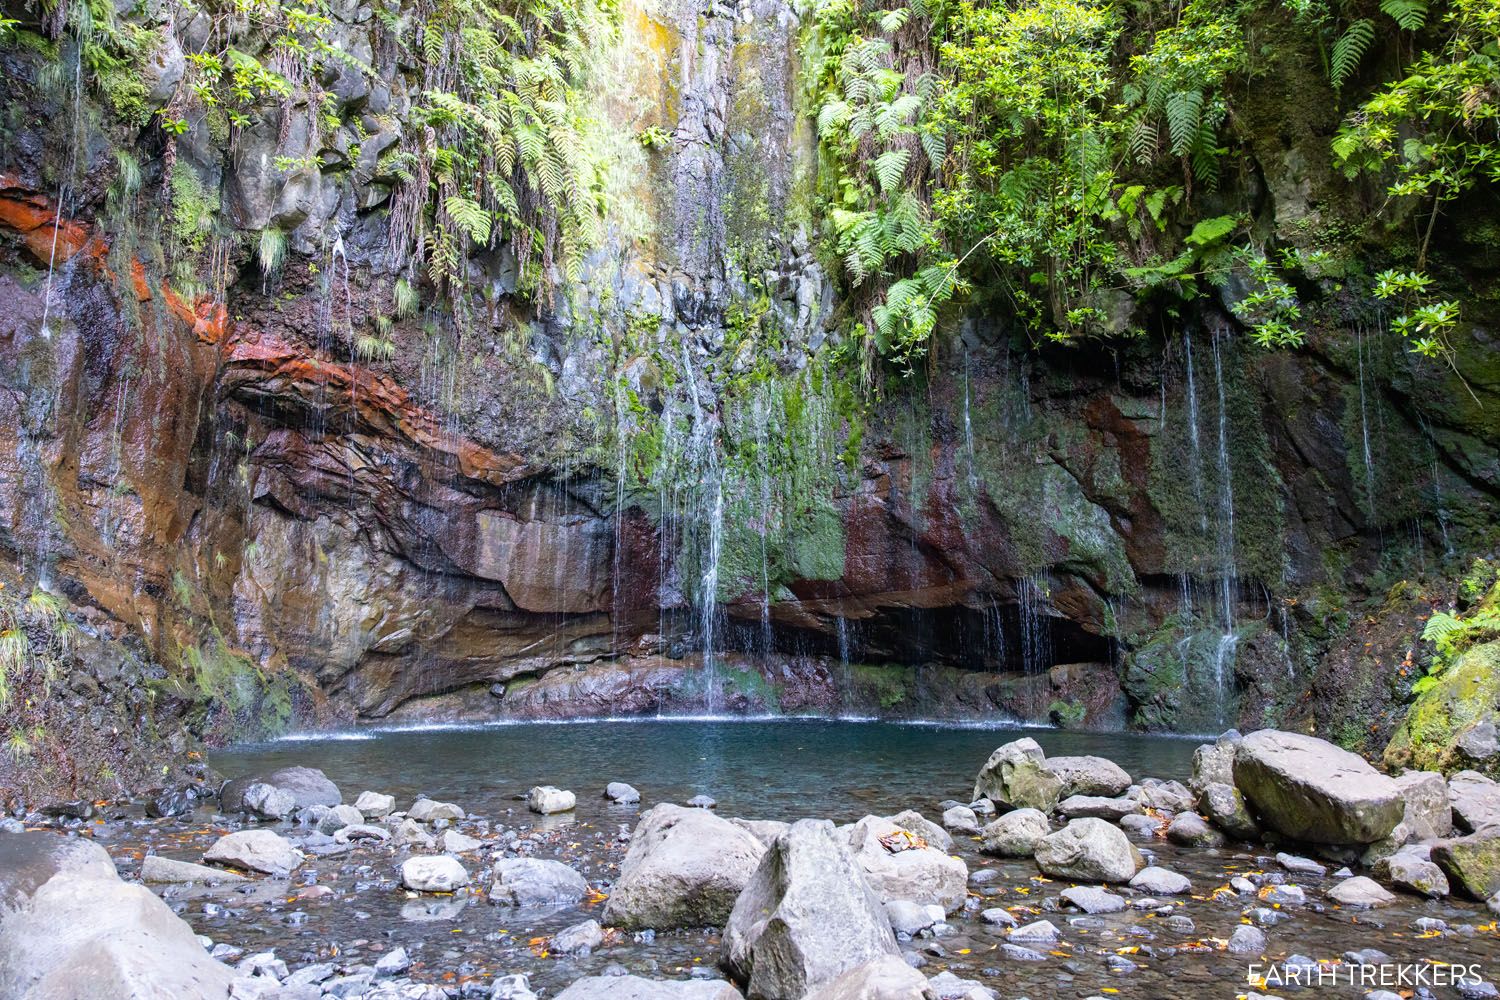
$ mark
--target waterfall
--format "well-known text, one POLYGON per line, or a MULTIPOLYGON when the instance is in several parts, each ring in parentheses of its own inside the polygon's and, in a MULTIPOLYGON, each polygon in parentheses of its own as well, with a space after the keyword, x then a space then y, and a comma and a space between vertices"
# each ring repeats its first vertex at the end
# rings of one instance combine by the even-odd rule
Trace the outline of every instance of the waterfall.
POLYGON ((1365 343, 1362 329, 1357 328, 1355 332, 1357 364, 1357 380, 1361 428, 1362 456, 1363 461, 1367 510, 1372 528, 1378 526, 1375 464, 1372 453, 1366 387, 1365 343))
POLYGON ((1232 684, 1231 675, 1238 639, 1235 629, 1235 603, 1238 574, 1235 556, 1235 528, 1233 482, 1229 446, 1227 400, 1221 351, 1222 330, 1215 326, 1211 340, 1217 404, 1217 518, 1215 537, 1217 555, 1218 625, 1222 630, 1213 653, 1214 689, 1218 697, 1217 714, 1221 723, 1225 721, 1232 684))
POLYGON ((1021 648, 1024 672, 1028 674, 1043 673, 1052 666, 1052 653, 1050 616, 1047 612, 1048 590, 1045 579, 1037 574, 1021 578, 1018 582, 1018 609, 1020 613, 1021 648))
POLYGON ((706 549, 700 551, 701 564, 698 617, 705 682, 705 707, 711 715, 720 710, 719 683, 715 645, 718 614, 718 591, 724 520, 724 487, 715 434, 699 393, 697 377, 687 343, 683 341, 681 350, 689 393, 693 408, 693 428, 689 440, 691 466, 693 473, 704 477, 703 485, 707 492, 706 549))

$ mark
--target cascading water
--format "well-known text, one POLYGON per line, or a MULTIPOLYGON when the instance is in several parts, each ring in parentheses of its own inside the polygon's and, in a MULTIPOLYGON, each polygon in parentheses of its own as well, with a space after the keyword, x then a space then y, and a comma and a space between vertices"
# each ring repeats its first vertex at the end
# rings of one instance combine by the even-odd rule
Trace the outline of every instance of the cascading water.
MULTIPOLYGON (((1219 624, 1223 631, 1215 649, 1214 662, 1215 689, 1223 700, 1228 698, 1228 670, 1232 668, 1237 638, 1234 619, 1235 592, 1238 576, 1235 556, 1234 495, 1229 449, 1228 414, 1221 349, 1222 330, 1215 326, 1211 341, 1218 409, 1217 418, 1217 501, 1218 515, 1215 538, 1218 560, 1217 577, 1219 624)), ((1220 715, 1224 715, 1222 699, 1220 715)))

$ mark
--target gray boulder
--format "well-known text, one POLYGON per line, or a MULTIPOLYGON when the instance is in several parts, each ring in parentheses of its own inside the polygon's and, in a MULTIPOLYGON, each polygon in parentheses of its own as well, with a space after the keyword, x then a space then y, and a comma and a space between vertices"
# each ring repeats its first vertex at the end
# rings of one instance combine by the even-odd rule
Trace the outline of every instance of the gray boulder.
POLYGON ((872 959, 899 954, 881 899, 862 876, 860 868, 832 824, 824 820, 800 820, 768 850, 734 906, 723 935, 723 965, 734 978, 746 983, 750 997, 798 998, 872 959))
POLYGON ((1233 766, 1236 747, 1243 737, 1237 730, 1230 730, 1218 737, 1214 743, 1201 745, 1194 751, 1192 775, 1189 782, 1190 789, 1200 793, 1209 785, 1216 783, 1234 785, 1233 766))
POLYGON ((1403 821, 1409 829, 1412 839, 1427 840, 1447 837, 1452 834, 1453 818, 1447 782, 1442 775, 1435 772, 1411 771, 1398 776, 1394 780, 1406 804, 1403 821))
POLYGON ((1074 886, 1063 890, 1060 896, 1063 901, 1087 914, 1099 914, 1119 912, 1125 909, 1126 903, 1123 897, 1096 886, 1074 886))
POLYGON ((502 905, 522 907, 539 907, 575 904, 588 893, 588 885, 582 875, 567 865, 554 860, 517 858, 496 860, 493 869, 494 880, 489 891, 489 901, 502 905))
POLYGON ((1028 737, 1001 746, 994 751, 978 774, 971 799, 987 798, 1002 808, 1034 808, 1048 814, 1054 809, 1062 793, 1063 783, 1057 775, 1046 769, 1044 752, 1034 740, 1028 737))
POLYGON ((653 980, 631 975, 589 977, 576 981, 557 995, 556 1000, 745 1000, 739 990, 726 981, 704 980, 653 980))
POLYGON ((1452 884, 1474 899, 1484 901, 1500 893, 1500 825, 1486 826, 1473 834, 1441 841, 1432 846, 1432 859, 1444 872, 1452 884))
POLYGON ((347 827, 363 824, 365 818, 358 809, 350 805, 338 805, 328 809, 318 821, 316 827, 319 832, 328 835, 332 835, 347 827))
POLYGON ((1376 875, 1385 879, 1394 887, 1400 890, 1433 898, 1439 898, 1449 895, 1450 885, 1442 869, 1424 852, 1402 850, 1384 859, 1375 866, 1376 875))
POLYGON ((395 800, 393 796, 366 790, 360 793, 353 806, 367 819, 379 819, 387 816, 395 809, 395 800))
POLYGON ((1255 841, 1261 836, 1260 827, 1251 814, 1240 791, 1231 785, 1218 782, 1212 782, 1204 786, 1199 798, 1199 807, 1216 826, 1230 836, 1240 840, 1255 841))
POLYGON ((1147 778, 1140 783, 1138 797, 1144 806, 1161 811, 1175 813, 1193 808, 1196 798, 1188 788, 1178 781, 1147 778))
POLYGON ((1079 795, 1110 798, 1121 795, 1132 783, 1130 775, 1115 763, 1105 758, 1096 756, 1058 756, 1043 759, 1042 763, 1045 769, 1058 777, 1062 784, 1060 795, 1064 797, 1079 795))
POLYGON ((639 791, 632 785, 622 782, 609 782, 606 787, 604 797, 617 804, 625 805, 639 803, 641 799, 639 791))
POLYGON ((37 831, 0 836, 0 996, 22 1000, 85 1000, 92 997, 113 1000, 223 1000, 238 974, 207 954, 190 926, 147 888, 121 881, 106 851, 92 842, 37 831))
POLYGON ((1234 769, 1236 785, 1264 822, 1290 838, 1321 844, 1367 844, 1388 836, 1404 816, 1405 802, 1396 783, 1356 755, 1315 737, 1273 730, 1261 730, 1244 737, 1236 751, 1234 769))
POLYGON ((1185 811, 1177 814, 1167 826, 1167 838, 1174 843, 1192 847, 1214 848, 1222 846, 1225 842, 1224 836, 1212 827, 1201 817, 1195 813, 1185 811))
POLYGON ((166 858, 156 855, 148 855, 142 863, 141 880, 148 884, 169 884, 198 883, 210 885, 233 883, 247 881, 245 877, 225 870, 166 858))
POLYGON ((604 923, 629 929, 713 926, 724 923, 767 849, 750 832, 706 810, 663 803, 652 808, 641 817, 603 913, 604 923))
POLYGON ((804 1000, 926 1000, 927 979, 898 956, 884 955, 849 970, 809 994, 804 1000))
POLYGON ((849 845, 871 886, 882 900, 908 900, 922 904, 937 904, 950 913, 961 906, 967 894, 968 869, 963 861, 931 846, 920 846, 908 830, 880 817, 866 816, 848 830, 849 845))
POLYGON ((255 782, 245 789, 242 798, 245 811, 265 819, 278 820, 284 819, 297 808, 296 799, 292 792, 264 782, 255 782))
POLYGON ((1487 826, 1500 824, 1500 784, 1475 771, 1465 770, 1453 774, 1448 780, 1448 790, 1454 827, 1460 832, 1472 832, 1487 826))
POLYGON ((458 860, 446 855, 410 857, 403 862, 400 867, 402 884, 408 889, 430 892, 450 892, 468 885, 471 876, 458 860))
POLYGON ((1047 816, 1039 810, 1024 808, 1003 814, 985 826, 981 832, 983 852, 1005 857, 1032 857, 1037 846, 1050 831, 1047 816))
POLYGON ((284 838, 269 829, 239 831, 220 837, 204 855, 204 860, 246 870, 279 876, 288 874, 301 865, 304 856, 284 838))
POLYGON ((1341 881, 1326 892, 1328 897, 1343 906, 1351 908, 1372 908, 1388 905, 1395 902, 1397 897, 1382 887, 1376 881, 1364 876, 1357 876, 1341 881))
POLYGON ((465 811, 456 804, 436 801, 424 797, 416 800, 407 812, 408 818, 421 823, 429 823, 440 820, 452 821, 464 819, 466 815, 465 811))
POLYGON ((1089 817, 1105 819, 1116 822, 1128 815, 1142 813, 1143 807, 1139 800, 1126 797, 1116 797, 1110 798, 1087 795, 1071 795, 1058 803, 1056 810, 1059 815, 1068 818, 1080 818, 1089 817))
POLYGON ((1191 883, 1187 878, 1179 873, 1161 867, 1152 866, 1141 869, 1129 882, 1130 886, 1151 895, 1177 895, 1191 892, 1191 883))
POLYGON ((768 847, 788 829, 791 824, 781 821, 759 820, 748 820, 740 818, 731 818, 730 822, 752 834, 763 845, 768 847))
POLYGON ((563 954, 586 954, 603 944, 605 937, 603 929, 597 921, 590 919, 570 926, 554 935, 551 941, 551 951, 563 954))
POLYGON ((980 827, 977 816, 973 810, 967 806, 960 805, 947 808, 942 815, 942 824, 945 829, 953 833, 970 834, 975 834, 979 832, 980 827))
POLYGON ((1119 828, 1097 818, 1085 818, 1071 821, 1067 826, 1043 838, 1036 849, 1035 860, 1045 874, 1079 881, 1113 883, 1127 883, 1144 865, 1141 856, 1119 828))
POLYGON ((227 812, 246 812, 245 793, 253 784, 262 783, 290 792, 297 808, 307 808, 318 805, 330 807, 342 803, 342 797, 336 785, 319 769, 295 766, 278 769, 267 774, 242 777, 228 781, 220 791, 221 808, 227 812))
POLYGON ((573 792, 548 786, 536 786, 530 789, 527 796, 527 806, 530 811, 544 815, 548 815, 571 811, 576 807, 576 797, 573 792))
POLYGON ((886 818, 892 823, 917 835, 931 847, 947 852, 953 850, 953 839, 950 833, 943 827, 927 819, 918 810, 908 809, 886 818))

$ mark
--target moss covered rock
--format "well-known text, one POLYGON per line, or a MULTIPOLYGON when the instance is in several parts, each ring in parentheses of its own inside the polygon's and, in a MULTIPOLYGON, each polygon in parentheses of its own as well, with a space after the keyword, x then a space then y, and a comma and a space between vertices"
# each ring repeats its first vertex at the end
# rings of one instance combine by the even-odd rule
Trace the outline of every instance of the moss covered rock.
POLYGON ((1388 765, 1429 770, 1451 771, 1456 768, 1477 764, 1493 775, 1500 766, 1500 760, 1492 758, 1484 762, 1467 760, 1461 747, 1463 737, 1478 727, 1500 723, 1500 640, 1470 648, 1436 678, 1436 683, 1418 697, 1385 749, 1384 758, 1388 765))

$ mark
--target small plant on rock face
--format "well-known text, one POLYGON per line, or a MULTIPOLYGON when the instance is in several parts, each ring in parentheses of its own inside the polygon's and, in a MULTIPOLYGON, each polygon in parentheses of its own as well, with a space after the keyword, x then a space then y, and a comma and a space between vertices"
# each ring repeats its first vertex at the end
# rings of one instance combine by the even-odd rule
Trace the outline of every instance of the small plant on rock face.
POLYGON ((280 267, 286 256, 288 241, 287 233, 277 227, 268 227, 261 232, 258 243, 257 256, 262 275, 268 277, 280 267))

